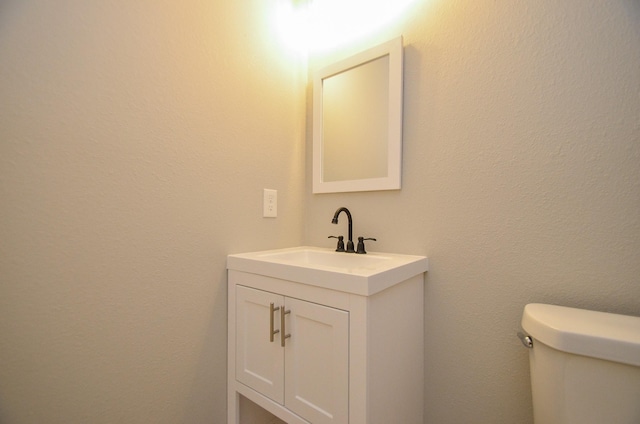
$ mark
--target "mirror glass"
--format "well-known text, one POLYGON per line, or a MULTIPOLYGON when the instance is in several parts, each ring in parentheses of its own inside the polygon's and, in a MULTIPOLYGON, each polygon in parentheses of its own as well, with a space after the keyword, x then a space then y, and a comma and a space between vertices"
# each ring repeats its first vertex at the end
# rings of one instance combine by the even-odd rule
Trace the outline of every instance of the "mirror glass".
POLYGON ((313 192, 318 193, 400 189, 401 180, 402 70, 402 37, 387 42, 322 69, 316 74, 314 85, 313 192))

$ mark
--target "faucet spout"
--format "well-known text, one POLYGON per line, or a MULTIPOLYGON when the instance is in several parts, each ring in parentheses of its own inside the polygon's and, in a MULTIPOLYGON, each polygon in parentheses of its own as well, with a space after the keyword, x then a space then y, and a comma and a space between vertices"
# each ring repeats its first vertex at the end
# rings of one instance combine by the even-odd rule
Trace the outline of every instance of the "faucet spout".
POLYGON ((353 223, 352 216, 349 210, 345 207, 340 207, 342 208, 337 209, 332 220, 333 225, 338 223, 338 217, 340 213, 345 212, 347 216, 348 222, 348 239, 346 253, 353 253, 355 252, 353 240, 353 223))

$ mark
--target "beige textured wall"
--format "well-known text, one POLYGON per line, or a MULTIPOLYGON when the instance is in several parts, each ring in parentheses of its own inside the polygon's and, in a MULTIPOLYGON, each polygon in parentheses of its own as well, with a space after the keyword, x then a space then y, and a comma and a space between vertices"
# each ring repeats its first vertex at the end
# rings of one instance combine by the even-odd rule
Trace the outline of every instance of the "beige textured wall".
MULTIPOLYGON (((354 234, 379 238, 368 249, 429 255, 430 263, 425 295, 426 329, 426 372, 425 423, 531 424, 527 353, 515 336, 524 304, 531 302, 546 302, 640 315, 640 1, 585 2, 580 0, 522 2, 483 0, 454 1, 432 0, 421 3, 404 21, 366 41, 372 44, 402 33, 405 41, 404 179, 401 192, 307 195, 306 244, 332 246, 328 234, 346 234, 346 222, 335 227, 329 222, 337 206, 348 206, 354 216, 354 234)), ((328 58, 317 55, 311 71, 328 58)))
POLYGON ((380 238, 369 249, 429 255, 431 266, 426 285, 426 423, 531 423, 526 352, 514 337, 524 303, 541 301, 640 315, 640 4, 637 0, 538 2, 424 0, 398 25, 351 46, 353 50, 403 33, 405 41, 404 189, 394 192, 310 195, 310 155, 304 156, 301 66, 280 51, 265 21, 269 1, 113 2, 4 0, 0 8, 0 423, 217 423, 225 420, 226 302, 224 259, 226 253, 300 244, 330 246, 326 235, 347 230, 329 223, 337 206, 348 206, 355 216, 355 233, 380 238), (263 187, 279 189, 279 217, 273 221, 259 216, 263 187))
POLYGON ((270 28, 268 2, 254 0, 232 1, 72 1, 4 0, 0 4, 0 421, 4 424, 33 423, 222 423, 226 416, 226 253, 301 244, 304 165, 304 69, 281 49, 270 28), (262 188, 279 189, 279 218, 262 219, 262 188))

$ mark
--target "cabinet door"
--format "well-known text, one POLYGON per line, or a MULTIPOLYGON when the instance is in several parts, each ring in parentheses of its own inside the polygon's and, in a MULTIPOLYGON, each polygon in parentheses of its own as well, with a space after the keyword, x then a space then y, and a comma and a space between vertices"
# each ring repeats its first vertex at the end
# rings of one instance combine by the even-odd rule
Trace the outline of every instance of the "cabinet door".
POLYGON ((286 340, 285 353, 285 406, 307 420, 316 424, 333 423, 343 424, 348 422, 348 367, 349 319, 348 312, 300 300, 285 298, 286 309, 291 311, 286 318, 286 332, 292 335, 286 340))
MULTIPOLYGON (((284 391, 284 359, 283 350, 280 343, 280 334, 276 334, 272 343, 270 339, 270 303, 274 303, 276 307, 284 305, 284 297, 272 293, 236 285, 236 380, 241 382, 277 402, 283 405, 284 391)), ((275 312, 274 326, 276 330, 280 328, 280 311, 275 312)))

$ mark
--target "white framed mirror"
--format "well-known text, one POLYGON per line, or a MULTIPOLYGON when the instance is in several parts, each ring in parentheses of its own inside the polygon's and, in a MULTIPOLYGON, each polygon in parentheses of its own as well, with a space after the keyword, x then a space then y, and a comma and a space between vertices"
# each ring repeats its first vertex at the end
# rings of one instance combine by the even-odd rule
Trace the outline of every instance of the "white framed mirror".
POLYGON ((314 76, 313 125, 313 193, 323 193, 401 189, 402 137, 403 51, 402 36, 320 69, 314 76))

